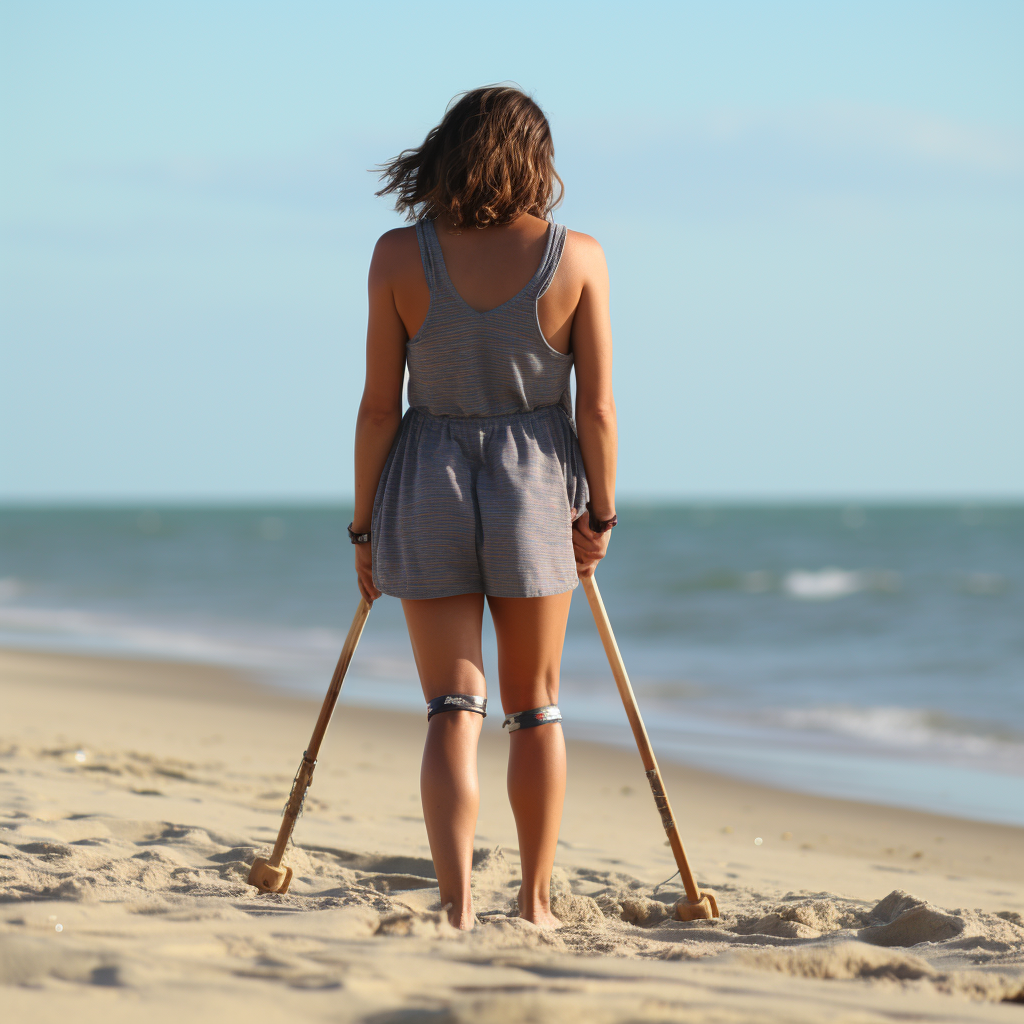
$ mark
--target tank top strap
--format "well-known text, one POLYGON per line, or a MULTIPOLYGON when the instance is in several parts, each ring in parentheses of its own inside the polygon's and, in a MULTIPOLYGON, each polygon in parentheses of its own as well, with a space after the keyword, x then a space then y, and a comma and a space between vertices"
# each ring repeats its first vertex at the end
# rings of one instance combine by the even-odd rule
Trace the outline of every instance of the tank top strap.
POLYGON ((552 223, 548 233, 547 244, 543 260, 535 277, 531 290, 533 299, 539 299, 547 290, 557 270, 563 252, 567 231, 566 226, 552 223))
POLYGON ((415 226, 421 259, 428 287, 432 293, 442 285, 445 279, 443 258, 433 222, 427 219, 420 219, 415 226))

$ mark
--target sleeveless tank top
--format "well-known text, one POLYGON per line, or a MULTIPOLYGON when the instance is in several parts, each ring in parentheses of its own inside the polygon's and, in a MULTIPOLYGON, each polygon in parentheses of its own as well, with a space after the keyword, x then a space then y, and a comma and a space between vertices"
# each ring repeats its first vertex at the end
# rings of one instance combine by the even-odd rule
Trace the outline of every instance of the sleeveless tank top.
POLYGON ((548 230, 544 256, 530 281, 520 292, 498 307, 482 313, 470 307, 455 289, 449 277, 433 222, 421 219, 415 226, 431 304, 421 330, 407 342, 408 400, 410 407, 435 416, 484 417, 530 412, 542 407, 560 405, 572 420, 569 377, 574 357, 554 350, 544 338, 537 318, 537 300, 547 291, 557 269, 566 239, 566 227, 552 223, 548 230))

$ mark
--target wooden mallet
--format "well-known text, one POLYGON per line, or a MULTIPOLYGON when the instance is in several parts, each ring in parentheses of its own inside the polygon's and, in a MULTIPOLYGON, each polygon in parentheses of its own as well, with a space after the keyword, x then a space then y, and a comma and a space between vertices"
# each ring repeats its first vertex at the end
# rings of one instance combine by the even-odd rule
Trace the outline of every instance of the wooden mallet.
POLYGON ((594 577, 589 575, 581 580, 589 603, 652 790, 657 807, 673 853, 687 897, 678 901, 674 909, 674 917, 684 921, 717 918, 719 914, 715 894, 709 890, 701 890, 694 880, 666 793, 660 772, 604 605, 594 577))
POLYGON ((371 606, 365 600, 361 599, 337 664, 310 741, 296 774, 284 812, 283 819, 270 859, 255 858, 247 882, 263 892, 286 893, 292 878, 292 868, 282 865, 286 848, 301 810, 307 789, 311 783, 319 749, 328 727, 348 669, 364 628, 371 606))

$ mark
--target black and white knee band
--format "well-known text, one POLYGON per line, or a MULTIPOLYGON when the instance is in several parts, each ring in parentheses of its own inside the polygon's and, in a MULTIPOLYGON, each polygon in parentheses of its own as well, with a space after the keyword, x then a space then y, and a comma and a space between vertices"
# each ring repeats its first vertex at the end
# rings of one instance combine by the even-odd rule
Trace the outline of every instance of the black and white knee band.
POLYGON ((523 728, 531 728, 545 724, 562 722, 562 716, 557 705, 550 705, 507 715, 503 723, 503 728, 507 727, 510 733, 523 728))
POLYGON ((486 708, 487 702, 486 698, 467 694, 450 694, 435 698, 427 703, 428 722, 436 714, 456 710, 464 710, 474 712, 486 718, 486 708))

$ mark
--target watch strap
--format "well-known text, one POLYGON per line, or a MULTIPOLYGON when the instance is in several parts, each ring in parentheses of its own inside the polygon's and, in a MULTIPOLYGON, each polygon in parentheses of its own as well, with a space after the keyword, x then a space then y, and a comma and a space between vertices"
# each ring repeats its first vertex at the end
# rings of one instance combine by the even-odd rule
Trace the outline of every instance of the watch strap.
POLYGON ((617 523, 617 515, 613 515, 610 519, 604 520, 598 519, 593 513, 591 504, 589 501, 586 505, 589 519, 589 526, 592 532, 597 533, 602 533, 611 530, 617 523))

